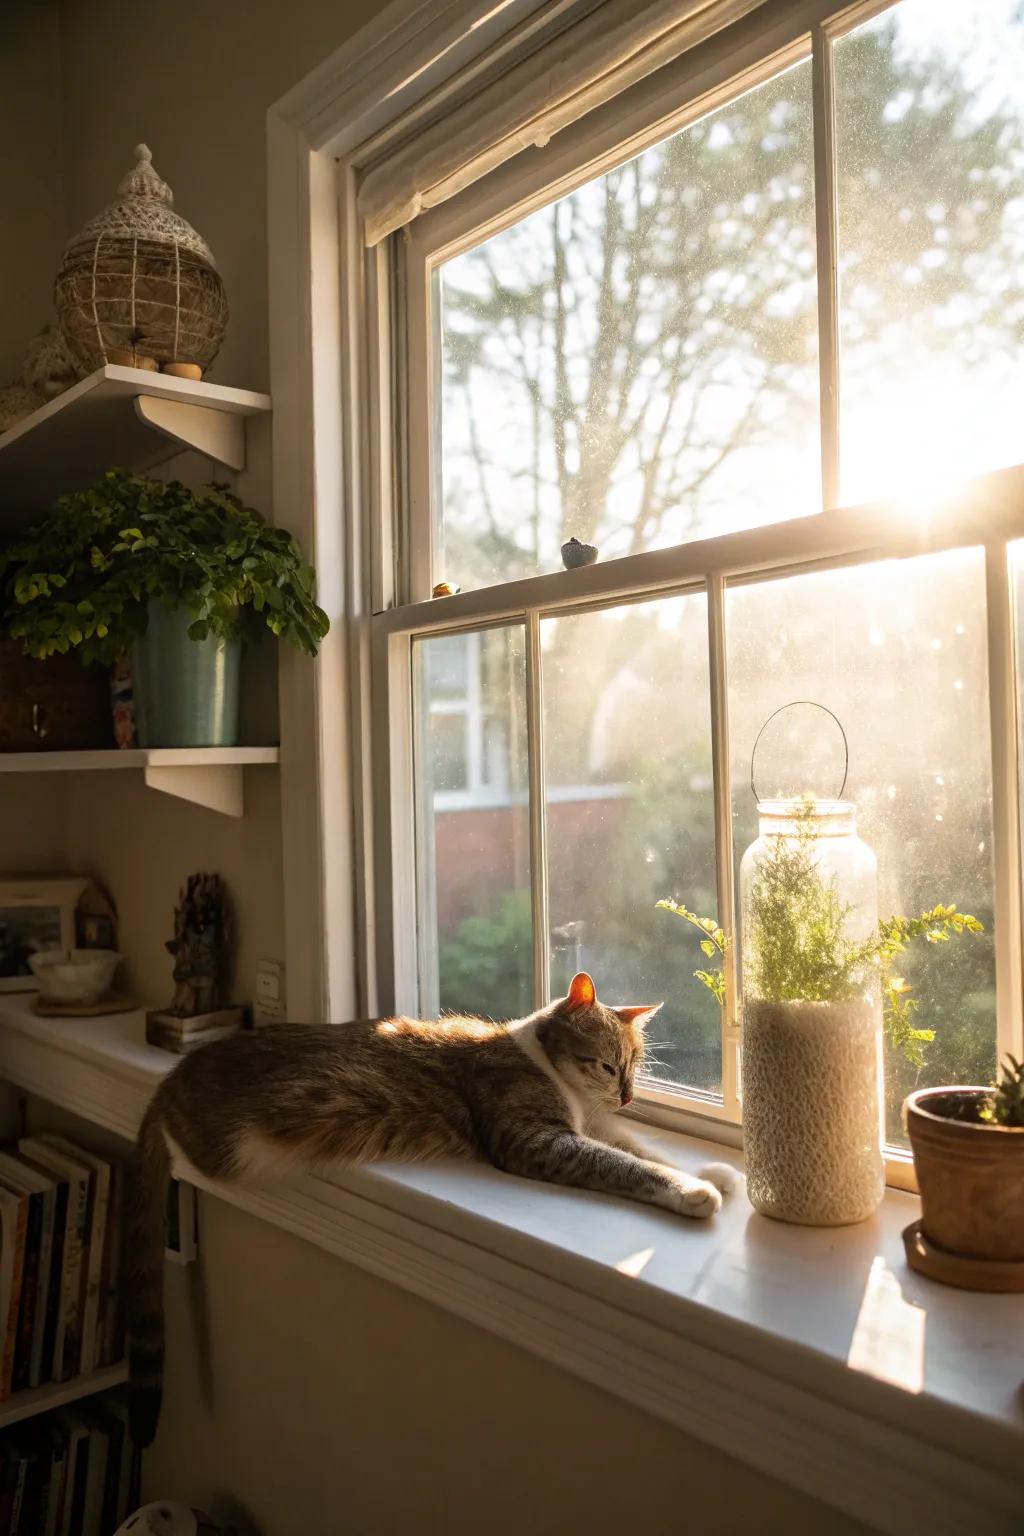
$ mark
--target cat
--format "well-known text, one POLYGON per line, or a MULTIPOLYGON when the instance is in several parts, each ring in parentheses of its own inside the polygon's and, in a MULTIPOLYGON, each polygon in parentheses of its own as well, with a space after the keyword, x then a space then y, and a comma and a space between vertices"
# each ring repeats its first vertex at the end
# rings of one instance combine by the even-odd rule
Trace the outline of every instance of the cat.
POLYGON ((614 1114, 632 1100, 635 1073, 643 1057, 643 1028, 662 1005, 611 1007, 599 1003, 591 976, 580 972, 565 997, 519 1022, 497 1023, 473 1017, 445 1017, 433 1024, 403 1018, 325 1027, 277 1025, 217 1041, 184 1058, 160 1085, 142 1122, 137 1143, 132 1194, 128 1286, 128 1322, 133 1438, 140 1448, 152 1442, 159 1417, 164 1355, 163 1286, 164 1223, 172 1156, 180 1153, 206 1178, 225 1181, 251 1174, 375 1159, 420 1160, 450 1156, 482 1159, 511 1174, 622 1196, 695 1219, 713 1217, 736 1178, 730 1166, 712 1163, 696 1179, 654 1159, 632 1139, 614 1114))

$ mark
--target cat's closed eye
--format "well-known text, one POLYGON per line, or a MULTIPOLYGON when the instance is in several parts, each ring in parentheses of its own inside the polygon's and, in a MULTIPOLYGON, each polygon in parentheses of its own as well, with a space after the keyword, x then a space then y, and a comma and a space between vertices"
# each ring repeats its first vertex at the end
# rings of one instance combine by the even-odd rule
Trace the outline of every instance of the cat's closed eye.
POLYGON ((603 1061, 601 1065, 604 1071, 615 1077, 617 1069, 612 1065, 603 1061))

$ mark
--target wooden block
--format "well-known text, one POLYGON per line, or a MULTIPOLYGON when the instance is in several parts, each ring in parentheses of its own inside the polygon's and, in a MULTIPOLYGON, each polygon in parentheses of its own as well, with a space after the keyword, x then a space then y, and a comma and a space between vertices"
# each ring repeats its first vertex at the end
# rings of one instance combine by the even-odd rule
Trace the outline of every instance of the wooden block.
POLYGON ((235 1033, 245 1023, 245 1009, 237 1006, 217 1010, 202 1015, 184 1016, 161 1010, 148 1011, 146 1017, 146 1038, 150 1044, 177 1054, 183 1054, 202 1045, 235 1033))

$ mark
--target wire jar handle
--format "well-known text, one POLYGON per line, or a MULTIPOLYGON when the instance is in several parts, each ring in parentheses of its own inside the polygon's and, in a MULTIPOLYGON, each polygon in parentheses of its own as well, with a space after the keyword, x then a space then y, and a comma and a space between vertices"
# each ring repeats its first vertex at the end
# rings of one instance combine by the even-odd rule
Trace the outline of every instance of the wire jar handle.
POLYGON ((757 749, 767 728, 779 715, 792 708, 802 706, 812 707, 820 710, 831 718, 838 728, 843 742, 844 761, 842 781, 835 799, 841 800, 846 787, 849 767, 849 743, 844 727, 836 714, 826 706, 816 701, 805 699, 798 699, 790 702, 776 709, 769 715, 760 728, 752 748, 750 768, 750 787, 756 804, 761 805, 761 798, 757 791, 755 781, 755 762, 757 749))

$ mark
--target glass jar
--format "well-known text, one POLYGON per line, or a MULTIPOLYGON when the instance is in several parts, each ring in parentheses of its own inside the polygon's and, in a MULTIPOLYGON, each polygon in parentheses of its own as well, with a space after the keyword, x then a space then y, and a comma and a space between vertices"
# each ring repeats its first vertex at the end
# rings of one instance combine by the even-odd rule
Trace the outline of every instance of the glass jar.
POLYGON ((804 798, 759 803, 759 837, 745 852, 740 868, 741 1084, 748 1193, 756 1209, 777 1219, 813 1225, 841 1225, 863 1220, 876 1209, 884 1191, 881 1002, 876 959, 869 949, 877 931, 877 863, 871 850, 857 835, 855 806, 847 801, 804 798))

